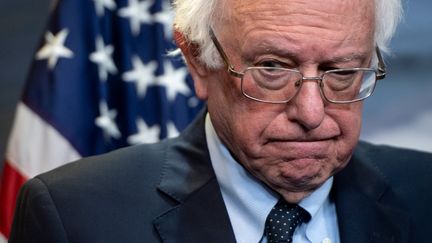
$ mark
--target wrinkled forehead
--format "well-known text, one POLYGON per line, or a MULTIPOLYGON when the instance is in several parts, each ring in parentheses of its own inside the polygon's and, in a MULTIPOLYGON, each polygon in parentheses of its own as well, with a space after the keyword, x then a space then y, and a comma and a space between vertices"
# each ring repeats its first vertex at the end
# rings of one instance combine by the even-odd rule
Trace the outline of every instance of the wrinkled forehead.
POLYGON ((224 15, 240 16, 252 18, 266 12, 272 12, 281 17, 288 16, 317 13, 326 14, 326 17, 362 18, 369 17, 373 17, 375 5, 375 0, 291 0, 279 0, 275 1, 263 0, 219 0, 217 6, 220 10, 224 11, 224 15))
POLYGON ((274 1, 264 0, 220 0, 218 5, 217 12, 216 24, 219 22, 224 28, 228 26, 233 26, 239 29, 243 29, 248 27, 252 22, 256 26, 262 25, 270 28, 271 26, 286 25, 295 26, 302 25, 306 27, 315 28, 334 30, 345 30, 348 32, 353 32, 364 31, 369 32, 374 31, 375 25, 375 4, 374 0, 281 0, 274 1))

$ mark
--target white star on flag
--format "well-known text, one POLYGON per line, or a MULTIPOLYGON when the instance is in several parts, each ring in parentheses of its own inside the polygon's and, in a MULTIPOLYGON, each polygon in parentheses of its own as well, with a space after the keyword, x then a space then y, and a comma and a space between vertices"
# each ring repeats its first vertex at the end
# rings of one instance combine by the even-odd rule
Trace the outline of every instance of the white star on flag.
POLYGON ((144 23, 151 24, 153 21, 153 17, 150 11, 151 6, 154 4, 154 0, 147 0, 140 2, 137 0, 129 0, 129 5, 119 10, 119 16, 127 18, 129 18, 132 32, 135 36, 139 35, 141 27, 141 24, 144 23))
POLYGON ((127 82, 135 82, 137 88, 137 92, 140 97, 144 97, 146 93, 148 86, 155 84, 156 79, 154 73, 157 69, 158 65, 156 61, 152 61, 145 65, 138 56, 133 56, 132 61, 133 66, 133 70, 126 72, 122 75, 123 80, 127 82))
POLYGON ((69 32, 68 29, 64 29, 55 35, 48 31, 45 35, 45 39, 46 43, 36 54, 36 59, 41 60, 48 59, 48 66, 52 71, 56 65, 60 57, 69 58, 73 57, 73 52, 69 49, 64 46, 64 44, 69 32))
POLYGON ((122 136, 115 122, 115 119, 117 115, 117 111, 113 109, 114 110, 109 110, 108 107, 107 103, 103 101, 101 101, 99 105, 100 112, 100 116, 96 118, 95 122, 97 126, 101 128, 104 132, 105 137, 107 138, 112 137, 118 139, 122 136))
POLYGON ((167 125, 167 137, 170 138, 176 137, 180 134, 178 130, 173 122, 168 122, 167 125))
POLYGON ((112 55, 114 51, 114 46, 110 45, 105 46, 103 39, 100 36, 96 38, 96 51, 90 54, 90 57, 89 57, 91 61, 98 65, 99 75, 100 80, 102 81, 106 81, 108 77, 108 73, 112 74, 116 74, 117 73, 117 69, 115 65, 113 60, 112 55))
POLYGON ((173 32, 172 25, 174 17, 174 14, 171 8, 170 2, 166 0, 162 2, 162 11, 155 14, 154 19, 155 17, 155 21, 161 23, 164 27, 164 31, 165 37, 168 41, 172 39, 173 32))
POLYGON ((106 8, 112 11, 114 11, 116 8, 116 2, 115 4, 114 0, 92 0, 94 1, 97 15, 101 17, 102 16, 104 15, 104 8, 106 8))
POLYGON ((185 96, 191 95, 191 91, 186 83, 187 69, 183 67, 175 69, 170 61, 164 61, 164 74, 157 77, 158 84, 164 86, 166 90, 168 100, 174 101, 178 93, 182 94, 185 96))
POLYGON ((152 127, 148 127, 148 126, 142 118, 138 118, 136 121, 138 132, 136 134, 129 136, 127 140, 129 144, 133 145, 137 144, 146 143, 154 143, 158 141, 159 141, 160 127, 159 125, 153 125, 152 127))

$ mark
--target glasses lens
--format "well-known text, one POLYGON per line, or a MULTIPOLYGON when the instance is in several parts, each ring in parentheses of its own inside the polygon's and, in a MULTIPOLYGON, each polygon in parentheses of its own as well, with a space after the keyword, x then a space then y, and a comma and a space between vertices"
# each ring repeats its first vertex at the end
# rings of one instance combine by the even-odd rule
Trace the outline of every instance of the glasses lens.
POLYGON ((302 76, 298 71, 280 68, 252 67, 245 70, 242 82, 242 91, 245 96, 257 100, 267 102, 286 102, 296 95, 298 89, 300 88, 302 76))
POLYGON ((346 70, 336 70, 330 71, 324 74, 322 83, 322 87, 323 93, 328 100, 335 102, 349 102, 361 100, 366 98, 370 96, 375 88, 376 78, 376 74, 374 70, 344 69, 346 70))

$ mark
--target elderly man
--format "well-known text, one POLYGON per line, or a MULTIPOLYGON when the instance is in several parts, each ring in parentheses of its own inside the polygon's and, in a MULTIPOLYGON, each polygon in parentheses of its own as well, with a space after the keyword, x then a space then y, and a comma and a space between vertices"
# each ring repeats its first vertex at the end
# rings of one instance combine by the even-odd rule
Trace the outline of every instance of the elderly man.
POLYGON ((207 108, 180 137, 155 144, 138 146, 79 161, 39 176, 27 183, 21 192, 10 242, 243 242, 315 242, 430 242, 432 203, 431 190, 432 156, 425 153, 372 145, 358 141, 361 124, 362 101, 372 94, 377 80, 385 78, 386 70, 381 54, 393 33, 400 16, 400 2, 396 0, 348 0, 344 1, 298 0, 176 0, 175 37, 194 79, 197 96, 207 101, 207 108))

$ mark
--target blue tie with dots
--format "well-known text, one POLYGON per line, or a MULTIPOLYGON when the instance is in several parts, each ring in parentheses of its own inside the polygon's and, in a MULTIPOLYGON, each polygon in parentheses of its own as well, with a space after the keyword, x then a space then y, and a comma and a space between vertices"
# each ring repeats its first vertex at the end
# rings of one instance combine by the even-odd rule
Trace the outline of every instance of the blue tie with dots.
POLYGON ((292 243, 292 237, 296 228, 301 224, 310 220, 310 216, 309 213, 299 206, 295 204, 291 204, 281 199, 277 203, 273 208, 267 217, 265 224, 265 233, 267 237, 267 243, 292 243))

